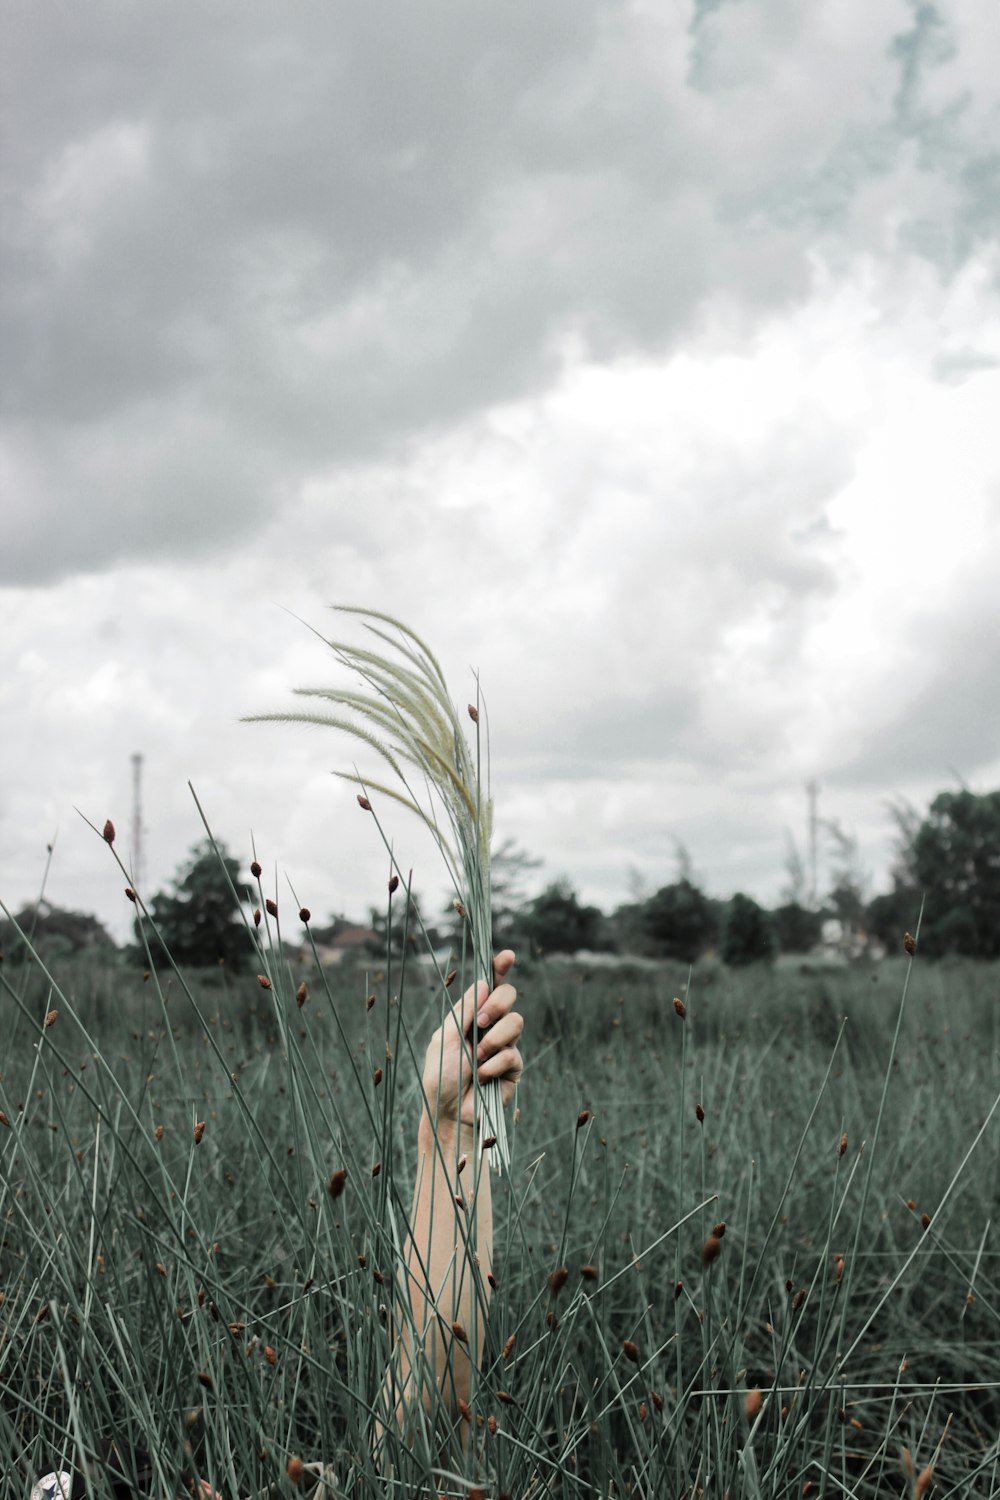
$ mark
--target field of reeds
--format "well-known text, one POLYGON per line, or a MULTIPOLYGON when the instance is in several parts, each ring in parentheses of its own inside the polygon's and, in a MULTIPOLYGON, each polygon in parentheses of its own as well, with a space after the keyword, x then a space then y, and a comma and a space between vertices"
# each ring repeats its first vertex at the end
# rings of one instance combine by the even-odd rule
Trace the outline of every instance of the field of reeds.
MULTIPOLYGON (((298 1494, 296 1459, 332 1463, 343 1495, 624 1496, 995 1496, 1000 1490, 1000 986, 995 968, 890 960, 876 967, 587 971, 571 964, 518 966, 526 1067, 511 1128, 512 1172, 494 1184, 496 1289, 470 1406, 434 1444, 400 1441, 391 1424, 374 1459, 399 1256, 413 1185, 419 1066, 428 1037, 462 982, 412 955, 324 973, 309 962, 308 930, 286 903, 247 933, 256 950, 248 975, 178 973, 149 932, 149 955, 122 969, 31 961, 0 966, 0 1458, 3 1496, 22 1496, 45 1469, 73 1470, 112 1440, 150 1468, 126 1477, 135 1495, 180 1496, 198 1475, 224 1497, 298 1494)), ((408 922, 403 890, 390 901, 391 929, 408 922)), ((93 1469, 91 1493, 112 1494, 109 1470, 93 1469)))

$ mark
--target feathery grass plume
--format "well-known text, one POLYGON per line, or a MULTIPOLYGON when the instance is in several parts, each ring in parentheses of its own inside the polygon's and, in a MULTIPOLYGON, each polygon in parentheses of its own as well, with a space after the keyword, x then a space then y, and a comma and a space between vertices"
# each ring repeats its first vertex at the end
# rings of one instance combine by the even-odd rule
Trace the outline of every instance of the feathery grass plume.
MULTIPOLYGON (((335 773, 359 787, 358 802, 365 811, 372 811, 371 794, 382 795, 410 810, 426 825, 443 857, 455 891, 456 909, 462 908, 469 923, 475 974, 493 988, 493 967, 490 862, 492 803, 481 773, 479 710, 469 715, 478 730, 474 751, 468 744, 439 663, 424 641, 411 629, 388 613, 359 607, 334 606, 339 613, 359 618, 376 643, 373 650, 322 636, 340 663, 361 677, 365 689, 309 687, 295 689, 296 695, 330 705, 335 709, 249 715, 243 722, 291 722, 334 728, 350 736, 382 759, 391 774, 386 781, 373 780, 355 770, 335 773)), ((498 1139, 491 1160, 498 1171, 509 1165, 509 1150, 499 1081, 489 1081, 480 1092, 483 1133, 498 1139)))

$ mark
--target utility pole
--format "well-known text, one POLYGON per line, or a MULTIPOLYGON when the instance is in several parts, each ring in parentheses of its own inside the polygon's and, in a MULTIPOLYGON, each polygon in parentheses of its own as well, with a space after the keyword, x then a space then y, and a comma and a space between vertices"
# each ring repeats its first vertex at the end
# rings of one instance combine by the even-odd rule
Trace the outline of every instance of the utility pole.
POLYGON ((818 847, 818 808, 819 786, 813 778, 806 786, 808 802, 808 839, 809 881, 808 903, 811 910, 816 910, 818 897, 818 873, 817 869, 818 847))
POLYGON ((143 827, 141 797, 141 785, 143 761, 143 753, 136 752, 131 755, 133 799, 132 834, 132 876, 136 889, 143 895, 143 827))

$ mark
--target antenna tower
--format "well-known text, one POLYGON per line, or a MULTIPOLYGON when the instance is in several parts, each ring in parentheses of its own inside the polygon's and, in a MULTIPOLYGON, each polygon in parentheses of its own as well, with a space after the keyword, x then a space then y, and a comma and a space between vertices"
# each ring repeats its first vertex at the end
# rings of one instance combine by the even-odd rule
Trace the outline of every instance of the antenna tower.
POLYGON ((819 786, 813 778, 806 786, 809 807, 808 820, 809 895, 809 909, 816 909, 818 897, 817 849, 818 845, 818 808, 819 786))
POLYGON ((133 799, 132 834, 132 877, 136 888, 143 893, 143 827, 141 797, 141 785, 143 761, 143 753, 136 752, 131 755, 133 799))

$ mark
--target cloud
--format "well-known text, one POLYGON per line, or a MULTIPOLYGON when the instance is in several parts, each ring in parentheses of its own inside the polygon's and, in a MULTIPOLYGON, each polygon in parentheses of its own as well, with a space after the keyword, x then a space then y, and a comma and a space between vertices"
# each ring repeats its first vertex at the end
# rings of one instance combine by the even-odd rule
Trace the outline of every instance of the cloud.
POLYGON ((132 558, 202 554, 280 510, 317 475, 389 459, 493 406, 551 389, 569 359, 659 358, 696 333, 720 303, 753 324, 810 298, 817 247, 832 266, 842 251, 893 261, 908 249, 955 273, 991 232, 997 118, 981 10, 827 5, 677 7, 552 3, 542 20, 527 0, 487 13, 395 5, 375 16, 361 4, 267 12, 176 4, 170 22, 107 1, 74 18, 12 4, 7 79, 4 451, 15 513, 0 580, 38 582, 132 558))

